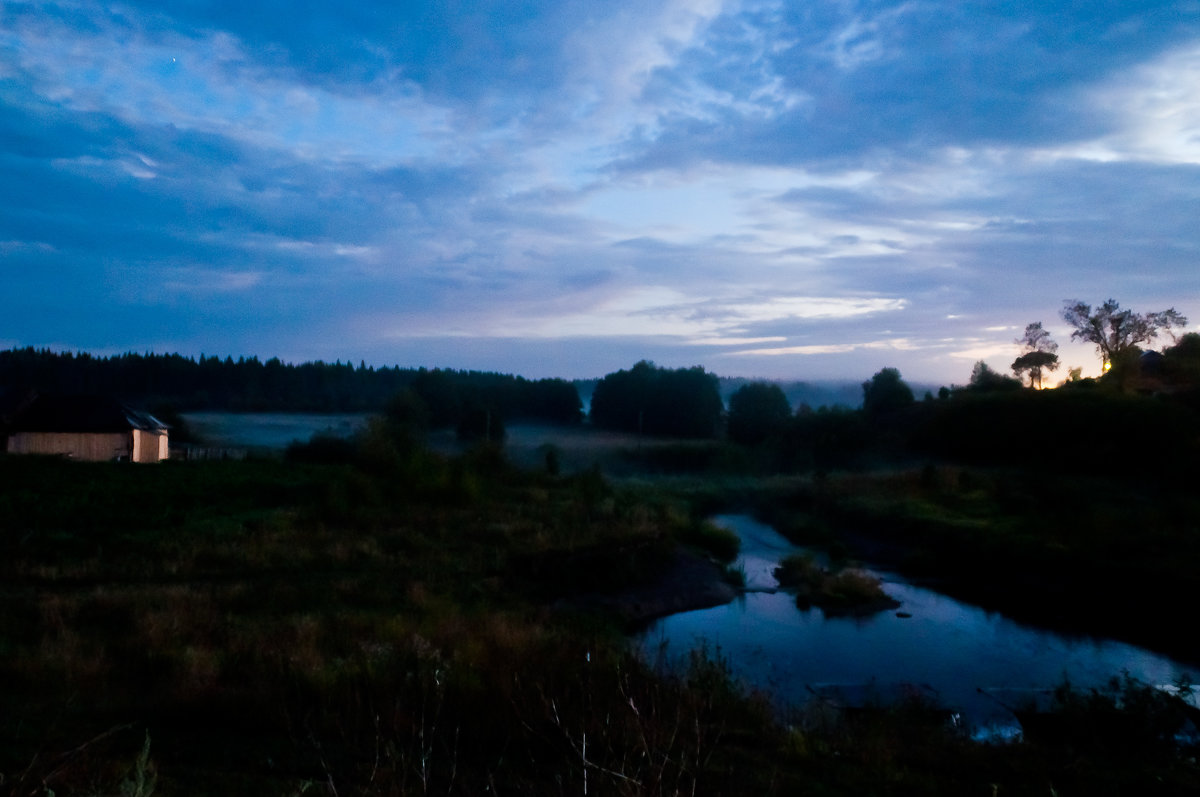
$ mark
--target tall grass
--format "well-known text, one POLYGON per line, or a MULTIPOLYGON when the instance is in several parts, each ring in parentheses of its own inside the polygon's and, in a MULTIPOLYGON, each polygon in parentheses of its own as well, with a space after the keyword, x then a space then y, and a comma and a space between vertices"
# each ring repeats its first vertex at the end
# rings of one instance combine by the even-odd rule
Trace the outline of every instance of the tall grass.
MULTIPOLYGON (((914 729, 903 714, 864 724, 837 717, 825 727, 781 723, 764 700, 741 689, 718 659, 700 652, 682 673, 659 672, 630 654, 613 621, 552 608, 578 590, 611 590, 653 579, 680 538, 728 553, 728 538, 694 522, 688 504, 661 491, 618 490, 595 471, 563 476, 515 471, 492 449, 454 460, 383 445, 384 453, 342 462, 195 463, 136 468, 0 457, 0 577, 5 605, 0 624, 0 795, 189 794, 614 794, 977 793, 989 783, 1013 784, 1102 784, 1115 765, 1129 779, 1131 763, 1086 758, 1087 776, 1025 751, 982 751, 939 729, 914 729)), ((1195 765, 1169 758, 1154 773, 1167 784, 1195 784, 1195 765)), ((940 502, 904 481, 893 495, 940 502)), ((833 526, 847 516, 830 512, 822 521, 833 526)), ((842 489, 834 478, 825 495, 842 489)))

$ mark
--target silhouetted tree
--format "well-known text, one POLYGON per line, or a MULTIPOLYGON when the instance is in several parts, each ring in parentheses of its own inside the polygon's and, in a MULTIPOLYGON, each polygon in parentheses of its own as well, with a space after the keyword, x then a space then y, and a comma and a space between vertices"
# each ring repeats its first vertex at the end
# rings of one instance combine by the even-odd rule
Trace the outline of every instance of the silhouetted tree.
POLYGON ((656 367, 651 361, 638 361, 630 370, 621 370, 608 374, 599 381, 593 391, 590 414, 593 424, 601 428, 641 433, 645 431, 646 410, 651 401, 656 367))
POLYGON ((988 392, 1019 389, 1023 384, 1018 380, 998 372, 993 369, 981 360, 974 364, 967 389, 973 392, 988 392))
POLYGON ((1160 371, 1168 390, 1172 392, 1189 393, 1193 396, 1193 406, 1200 410, 1200 333, 1193 332, 1182 335, 1175 346, 1164 349, 1160 371))
POLYGON ((716 434, 723 410, 717 377, 698 367, 671 370, 658 367, 648 361, 641 361, 629 369, 608 374, 597 383, 591 402, 591 420, 599 428, 657 435, 685 437, 711 437, 716 434))
POLYGON ((461 394, 450 372, 439 369, 429 370, 421 369, 412 383, 411 388, 424 404, 428 411, 429 424, 434 428, 446 428, 455 425, 461 414, 463 404, 461 394))
POLYGON ((888 413, 908 406, 914 403, 913 390, 902 380, 899 369, 888 367, 880 370, 868 381, 863 383, 863 409, 866 414, 874 416, 888 413))
POLYGON ((779 385, 767 382, 755 382, 741 386, 730 396, 727 430, 730 439, 741 444, 756 445, 776 434, 786 425, 792 414, 788 399, 779 385))
POLYGON ((565 380, 556 378, 524 383, 522 406, 523 410, 518 416, 535 418, 549 422, 567 425, 579 424, 583 420, 582 403, 575 385, 565 380))
POLYGON ((1044 329, 1040 321, 1027 325, 1023 336, 1015 341, 1022 346, 1022 353, 1011 365, 1013 372, 1021 379, 1027 372, 1031 388, 1040 389, 1042 385, 1043 371, 1055 371, 1059 365, 1057 350, 1059 345, 1050 338, 1050 333, 1044 329))
POLYGON ((1106 372, 1113 366, 1137 352, 1138 344, 1151 342, 1162 332, 1169 334, 1172 328, 1186 326, 1188 319, 1172 308, 1159 312, 1139 314, 1129 310, 1122 310, 1116 300, 1110 299, 1093 311, 1090 305, 1074 300, 1067 300, 1061 314, 1063 319, 1074 328, 1071 338, 1094 344, 1102 359, 1103 368, 1106 372))

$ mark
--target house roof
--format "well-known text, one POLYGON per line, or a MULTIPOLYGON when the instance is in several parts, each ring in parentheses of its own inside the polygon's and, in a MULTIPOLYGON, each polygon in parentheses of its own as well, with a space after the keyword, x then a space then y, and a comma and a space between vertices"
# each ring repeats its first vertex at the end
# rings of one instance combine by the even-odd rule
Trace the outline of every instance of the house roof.
POLYGON ((137 429, 147 431, 164 431, 169 427, 150 414, 132 409, 112 397, 80 395, 39 395, 12 418, 10 432, 110 433, 137 429))

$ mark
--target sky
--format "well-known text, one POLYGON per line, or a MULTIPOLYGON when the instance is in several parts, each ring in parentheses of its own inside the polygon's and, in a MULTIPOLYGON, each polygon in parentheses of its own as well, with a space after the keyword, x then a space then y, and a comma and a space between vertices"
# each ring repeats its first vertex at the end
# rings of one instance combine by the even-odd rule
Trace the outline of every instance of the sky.
POLYGON ((1070 337, 1058 313, 1066 300, 1116 301, 1141 313, 1174 308, 1200 323, 1200 1, 958 2, 811 0, 333 2, 329 0, 0 2, 0 345, 112 354, 130 351, 490 370, 536 377, 593 378, 646 359, 668 367, 700 366, 724 376, 863 380, 882 367, 897 367, 909 381, 965 384, 976 360, 1007 372, 1026 324, 1041 320, 1061 345, 1062 365, 1098 373, 1099 356, 1070 337))

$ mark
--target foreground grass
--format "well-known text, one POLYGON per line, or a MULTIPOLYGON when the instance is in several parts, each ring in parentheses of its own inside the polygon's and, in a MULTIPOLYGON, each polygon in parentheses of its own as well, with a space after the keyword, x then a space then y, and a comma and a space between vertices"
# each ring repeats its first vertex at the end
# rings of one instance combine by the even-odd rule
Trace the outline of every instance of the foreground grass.
POLYGON ((1108 795, 1148 784, 1166 794, 1200 786, 1196 766, 1158 733, 1134 757, 1115 755, 1083 738, 1001 748, 981 747, 900 708, 867 717, 796 716, 783 724, 765 699, 742 690, 718 660, 699 653, 683 673, 656 672, 631 654, 610 619, 551 609, 573 593, 615 590, 654 578, 679 539, 724 551, 730 542, 697 522, 683 503, 652 491, 616 492, 594 472, 563 478, 515 472, 488 449, 451 461, 376 439, 341 464, 269 462, 173 464, 149 468, 0 458, 0 795, 179 794, 962 794, 1047 793, 1047 787, 1108 795))
POLYGON ((673 548, 672 534, 696 525, 675 503, 622 502, 594 473, 563 480, 518 474, 486 452, 457 462, 414 453, 416 459, 328 466, 264 462, 126 467, 0 457, 5 488, 0 506, 0 575, 6 610, 0 618, 0 789, 14 793, 94 793, 127 781, 122 762, 135 767, 147 732, 153 741, 157 788, 170 793, 285 793, 308 786, 339 793, 485 792, 549 793, 591 785, 638 793, 689 790, 700 776, 715 783, 729 766, 719 740, 725 727, 764 728, 765 707, 732 692, 690 686, 720 680, 699 662, 693 672, 668 679, 650 672, 625 650, 619 630, 602 618, 559 615, 546 607, 579 591, 609 591, 652 578, 673 548))

